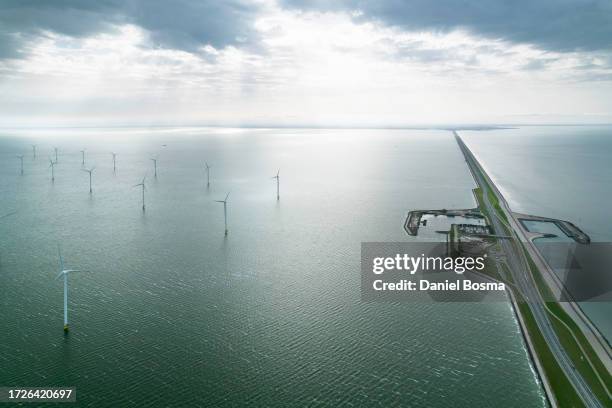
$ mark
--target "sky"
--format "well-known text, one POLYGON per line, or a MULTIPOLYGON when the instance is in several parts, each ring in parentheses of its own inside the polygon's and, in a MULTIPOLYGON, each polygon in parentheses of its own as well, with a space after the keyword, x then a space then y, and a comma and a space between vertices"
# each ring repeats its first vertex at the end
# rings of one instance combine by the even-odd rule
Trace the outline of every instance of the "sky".
POLYGON ((587 0, 437 0, 342 0, 336 1, 258 0, 253 1, 163 0, 1 0, 0 5, 0 127, 36 126, 208 125, 245 126, 413 126, 475 124, 568 123, 612 123, 612 1, 587 0))

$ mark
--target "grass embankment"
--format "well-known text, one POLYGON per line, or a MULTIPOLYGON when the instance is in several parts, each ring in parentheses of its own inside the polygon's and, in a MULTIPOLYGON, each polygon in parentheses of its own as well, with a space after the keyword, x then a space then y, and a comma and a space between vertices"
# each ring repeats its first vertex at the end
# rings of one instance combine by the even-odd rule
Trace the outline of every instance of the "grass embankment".
MULTIPOLYGON (((481 174, 483 180, 486 185, 487 189, 487 195, 489 200, 493 206, 499 216, 504 220, 507 225, 508 223, 508 219, 505 213, 500 206, 499 201, 493 190, 491 186, 488 182, 486 176, 481 172, 479 168, 474 169, 481 174)), ((482 198, 482 191, 481 194, 481 200, 482 198)))
POLYGON ((565 375, 558 364, 555 357, 550 350, 546 341, 542 335, 527 303, 525 303, 519 292, 515 291, 514 293, 517 299, 518 307, 532 343, 537 353, 537 357, 541 364, 556 400, 560 407, 584 407, 582 401, 565 375))
MULTIPOLYGON (((484 204, 484 200, 482 188, 479 187, 472 190, 478 203, 478 207, 483 215, 486 217, 490 226, 492 223, 491 217, 495 215, 489 214, 484 204)), ((496 197, 489 186, 487 195, 490 201, 493 205, 500 218, 504 220, 506 224, 508 224, 508 220, 505 214, 502 210, 496 197)), ((505 225, 503 225, 504 231, 505 233, 509 233, 507 230, 505 225)))
MULTIPOLYGON (((513 290, 518 303, 518 312, 522 317, 532 343, 545 375, 558 403, 562 407, 579 407, 584 406, 580 398, 558 364, 547 343, 540 331, 530 309, 528 304, 524 302, 523 298, 518 290, 513 290)), ((475 188, 474 194, 478 202, 478 206, 482 214, 489 220, 492 215, 488 213, 484 204, 483 197, 483 192, 481 188, 475 188)), ((489 195, 489 201, 497 203, 496 211, 501 211, 497 200, 493 201, 489 195)), ((507 276, 512 276, 506 264, 501 265, 506 268, 507 276)), ((491 269, 487 267, 488 272, 491 274, 491 269)), ((491 189, 489 188, 489 194, 491 194, 491 189)), ((497 274, 500 274, 495 267, 497 274)))
POLYGON ((562 308, 558 302, 551 301, 554 297, 539 270, 523 246, 523 250, 540 294, 545 301, 547 311, 551 317, 550 319, 562 345, 578 371, 589 385, 589 386, 604 406, 612 406, 612 402, 609 397, 602 383, 603 382, 608 390, 612 387, 612 377, 576 323, 562 308), (593 366, 599 375, 599 379, 593 368, 593 366), (587 362, 587 356, 591 363, 587 362))
MULTIPOLYGON (((519 244, 528 262, 538 290, 543 298, 554 329, 562 345, 578 371, 604 406, 612 406, 612 403, 605 388, 609 390, 612 386, 612 377, 593 349, 589 342, 573 319, 565 312, 557 302, 550 300, 554 298, 551 291, 540 272, 522 243, 519 244), (587 362, 587 356, 591 363, 587 362)), ((565 382, 575 395, 575 392, 555 360, 554 368, 548 363, 549 368, 543 367, 556 395, 560 395, 552 384, 554 380, 549 376, 563 377, 563 380, 555 378, 555 383, 562 386, 565 382), (550 370, 558 370, 557 374, 550 370)), ((488 198, 501 218, 507 222, 507 217, 500 207, 499 201, 483 176, 483 180, 487 183, 488 198)), ((483 192, 481 188, 476 188, 474 193, 481 211, 487 218, 493 216, 487 213, 484 203, 483 192)), ((546 350, 540 350, 541 346, 534 342, 538 355, 553 357, 536 325, 530 331, 530 336, 534 329, 546 346, 546 350)), ((530 318, 534 320, 527 304, 518 305, 524 317, 525 308, 530 314, 530 318)), ((543 361, 549 357, 543 357, 543 361)))

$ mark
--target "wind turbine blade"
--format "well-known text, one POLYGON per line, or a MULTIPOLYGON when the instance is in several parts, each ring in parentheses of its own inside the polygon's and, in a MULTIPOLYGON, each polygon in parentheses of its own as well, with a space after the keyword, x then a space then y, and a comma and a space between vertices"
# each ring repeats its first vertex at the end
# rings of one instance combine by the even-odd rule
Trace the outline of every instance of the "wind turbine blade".
POLYGON ((230 193, 228 192, 226 196, 224 201, 227 201, 228 198, 230 193))
POLYGON ((59 244, 57 245, 59 258, 60 264, 60 270, 64 271, 64 265, 63 258, 61 252, 60 246, 59 244))
POLYGON ((59 279, 64 273, 64 271, 62 271, 56 276, 55 280, 59 279))
POLYGON ((17 210, 14 211, 6 214, 5 214, 1 216, 0 215, 0 219, 7 217, 16 213, 17 213, 17 210))
POLYGON ((276 177, 279 177, 280 169, 277 171, 277 173, 276 177))
POLYGON ((213 200, 216 202, 223 203, 226 201, 218 200, 213 200))
POLYGON ((81 272, 89 272, 91 271, 83 270, 66 270, 62 272, 68 273, 81 272))

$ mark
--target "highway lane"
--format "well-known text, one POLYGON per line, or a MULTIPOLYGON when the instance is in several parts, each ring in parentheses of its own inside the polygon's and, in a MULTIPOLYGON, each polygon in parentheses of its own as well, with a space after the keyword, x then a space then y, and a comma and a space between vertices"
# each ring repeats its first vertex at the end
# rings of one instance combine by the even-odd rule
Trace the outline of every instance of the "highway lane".
MULTIPOLYGON (((559 365, 584 403, 588 407, 601 407, 601 404, 588 385, 577 370, 562 346, 548 316, 539 293, 529 271, 529 266, 521 247, 516 232, 498 217, 496 210, 489 199, 489 190, 482 174, 484 170, 478 164, 475 158, 456 132, 453 131, 456 139, 477 184, 482 190, 483 201, 487 211, 491 216, 491 226, 495 235, 505 235, 507 230, 515 239, 510 240, 499 240, 508 262, 514 281, 526 300, 540 330, 559 365)), ((504 202, 503 197, 497 197, 500 203, 504 202)), ((508 211, 500 204, 503 212, 508 211)), ((505 214, 510 220, 511 214, 505 214)), ((490 191, 496 196, 496 191, 490 191)))

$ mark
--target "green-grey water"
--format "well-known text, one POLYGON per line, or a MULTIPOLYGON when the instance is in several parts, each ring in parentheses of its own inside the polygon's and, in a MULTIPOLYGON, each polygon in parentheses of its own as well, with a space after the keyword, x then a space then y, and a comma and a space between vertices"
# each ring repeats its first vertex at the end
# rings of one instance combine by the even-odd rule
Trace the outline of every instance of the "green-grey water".
POLYGON ((79 406, 340 406, 483 407, 544 406, 543 393, 534 373, 509 303, 365 303, 360 300, 360 242, 409 240, 402 227, 407 210, 418 208, 473 208, 473 181, 451 134, 443 131, 371 130, 178 129, 88 129, 23 131, 5 130, 0 138, 0 213, 17 212, 0 220, 0 386, 76 385, 79 406), (57 279, 59 243, 68 267, 92 271, 70 276, 70 335, 62 334, 62 285, 57 279), (80 149, 87 148, 87 166, 95 166, 92 196, 88 191, 88 175, 81 170, 80 149), (224 237, 221 199, 229 192, 229 235, 224 237), (54 145, 60 148, 54 183, 48 165, 54 145), (147 173, 146 212, 141 211, 139 181, 147 173), (212 166, 210 189, 205 186, 204 160, 212 166), (274 176, 280 167, 281 199, 277 203, 274 176), (14 154, 26 154, 23 176, 14 154), (158 156, 158 178, 154 178, 150 157, 158 156), (110 151, 117 152, 117 173, 113 173, 110 151), (38 158, 32 159, 30 143, 38 144, 38 158))

